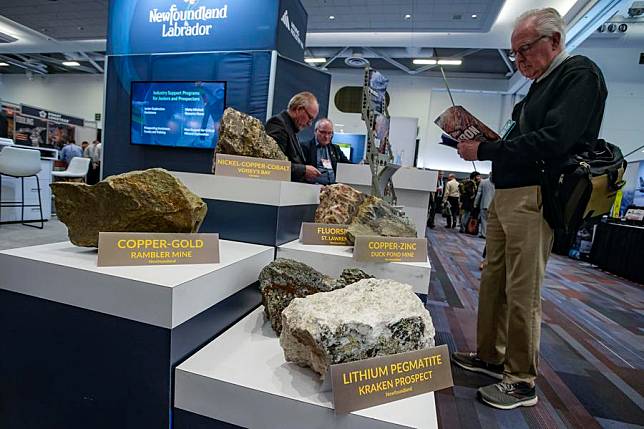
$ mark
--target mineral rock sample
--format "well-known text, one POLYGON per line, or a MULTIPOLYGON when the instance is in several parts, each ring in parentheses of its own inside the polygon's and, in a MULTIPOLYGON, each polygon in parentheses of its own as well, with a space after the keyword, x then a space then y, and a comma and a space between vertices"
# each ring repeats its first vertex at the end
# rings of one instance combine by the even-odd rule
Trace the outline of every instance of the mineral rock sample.
POLYGON ((340 224, 349 225, 357 213, 360 205, 364 200, 366 196, 362 193, 347 185, 343 184, 333 184, 322 188, 320 194, 320 203, 315 214, 315 223, 340 224))
POLYGON ((133 232, 186 233, 197 232, 207 212, 207 206, 201 199, 191 192, 176 178, 163 169, 155 168, 143 171, 135 171, 109 177, 93 186, 82 183, 58 182, 50 184, 54 195, 58 218, 67 226, 70 241, 77 246, 98 247, 99 232, 133 232))
POLYGON ((337 290, 294 299, 282 313, 282 329, 280 340, 286 360, 314 370, 323 378, 329 365, 433 347, 435 332, 431 317, 422 302, 414 293, 411 286, 390 280, 366 279, 337 290))
MULTIPOLYGON (((237 111, 231 108, 227 108, 224 112, 220 125, 219 136, 215 153, 261 158, 281 160, 288 160, 273 138, 267 135, 261 121, 256 118, 237 111)), ((216 165, 214 158, 212 171, 214 172, 216 165)))
POLYGON ((415 225, 400 211, 379 198, 368 195, 360 206, 347 231, 347 238, 352 244, 357 236, 410 237, 417 237, 417 233, 415 225))
POLYGON ((338 280, 317 271, 309 266, 300 262, 288 259, 278 258, 262 269, 259 277, 262 302, 266 316, 270 320, 273 330, 279 335, 282 329, 281 320, 282 310, 287 307, 292 300, 297 297, 303 297, 320 292, 325 292, 344 287, 359 280, 373 277, 354 267, 345 269, 338 280))

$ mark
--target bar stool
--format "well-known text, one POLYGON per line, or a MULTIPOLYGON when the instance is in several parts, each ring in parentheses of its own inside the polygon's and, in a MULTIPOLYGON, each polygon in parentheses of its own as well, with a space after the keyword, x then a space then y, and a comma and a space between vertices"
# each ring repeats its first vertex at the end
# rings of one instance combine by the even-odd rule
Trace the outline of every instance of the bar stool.
POLYGON ((37 150, 14 148, 15 147, 5 147, 0 153, 0 223, 1 221, 1 207, 21 207, 21 224, 43 230, 44 224, 40 191, 39 177, 37 175, 41 170, 40 152, 37 150), (21 201, 14 201, 2 202, 2 175, 21 179, 21 201), (38 198, 38 205, 33 204, 29 205, 25 205, 24 188, 24 179, 27 177, 35 177, 37 186, 38 198), (39 207, 40 211, 40 226, 31 225, 27 222, 39 222, 35 220, 25 222, 24 217, 24 207, 39 207))

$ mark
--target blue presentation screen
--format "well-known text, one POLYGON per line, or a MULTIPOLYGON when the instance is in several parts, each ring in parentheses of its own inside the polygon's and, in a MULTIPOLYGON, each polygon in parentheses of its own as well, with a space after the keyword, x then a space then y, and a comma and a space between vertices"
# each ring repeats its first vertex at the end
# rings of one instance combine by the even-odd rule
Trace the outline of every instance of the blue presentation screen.
POLYGON ((131 84, 131 144, 211 149, 215 147, 218 139, 220 122, 225 108, 226 92, 226 82, 144 82, 136 81, 131 84))

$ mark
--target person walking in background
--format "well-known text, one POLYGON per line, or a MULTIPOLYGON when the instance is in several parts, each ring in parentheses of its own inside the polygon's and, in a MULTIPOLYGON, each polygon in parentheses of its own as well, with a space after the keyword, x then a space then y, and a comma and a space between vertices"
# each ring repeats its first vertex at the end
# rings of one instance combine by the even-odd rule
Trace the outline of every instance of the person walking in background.
POLYGON ((449 214, 447 218, 447 228, 455 228, 458 220, 460 211, 459 200, 460 195, 459 190, 459 184, 454 173, 450 173, 448 176, 448 182, 446 183, 443 195, 443 204, 448 203, 449 205, 449 214))
POLYGON ((430 199, 428 209, 429 209, 428 213, 427 226, 432 230, 435 226, 435 218, 436 210, 439 209, 440 203, 438 203, 442 200, 443 190, 443 172, 438 170, 438 175, 436 187, 436 192, 430 192, 430 199))
POLYGON ((484 179, 480 182, 474 203, 474 207, 479 210, 480 216, 480 231, 479 238, 485 238, 486 236, 488 215, 488 211, 494 197, 495 190, 491 173, 488 178, 484 179))
POLYGON ((461 183, 460 199, 463 212, 459 232, 463 233, 467 232, 467 225, 474 210, 474 202, 477 191, 478 184, 481 179, 480 173, 475 171, 470 174, 470 177, 461 183))
POLYGON ((101 149, 102 145, 98 140, 94 140, 91 145, 88 146, 84 152, 84 156, 91 159, 90 167, 88 172, 87 179, 87 183, 91 185, 98 183, 100 180, 101 149))
POLYGON ((80 146, 76 145, 74 141, 70 140, 66 145, 64 145, 60 153, 60 160, 64 162, 68 166, 70 162, 74 157, 83 157, 83 151, 80 146))

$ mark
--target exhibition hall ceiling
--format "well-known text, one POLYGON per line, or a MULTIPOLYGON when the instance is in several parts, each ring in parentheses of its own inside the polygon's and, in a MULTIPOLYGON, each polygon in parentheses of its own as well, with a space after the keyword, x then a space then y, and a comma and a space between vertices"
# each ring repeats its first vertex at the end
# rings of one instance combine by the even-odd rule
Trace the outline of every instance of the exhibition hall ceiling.
MULTIPOLYGON (((377 69, 402 71, 411 74, 434 75, 438 69, 434 66, 419 66, 412 63, 415 58, 463 59, 462 65, 450 67, 451 73, 479 78, 507 79, 516 73, 516 67, 506 59, 514 19, 525 10, 538 7, 555 7, 564 15, 572 28, 575 21, 594 21, 587 28, 596 29, 593 16, 601 13, 606 4, 631 4, 633 0, 300 0, 308 12, 307 56, 324 58, 325 62, 315 66, 329 70, 348 69, 355 58, 364 59, 377 69)), ((0 73, 18 74, 103 73, 108 0, 0 0, 0 65, 0 73), (10 43, 1 43, 3 34, 9 36, 10 43), (78 66, 65 65, 70 61, 78 62, 78 66)), ((604 41, 615 45, 619 41, 604 41)))

